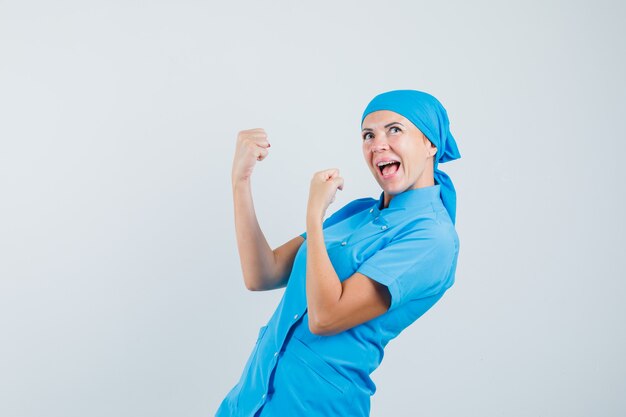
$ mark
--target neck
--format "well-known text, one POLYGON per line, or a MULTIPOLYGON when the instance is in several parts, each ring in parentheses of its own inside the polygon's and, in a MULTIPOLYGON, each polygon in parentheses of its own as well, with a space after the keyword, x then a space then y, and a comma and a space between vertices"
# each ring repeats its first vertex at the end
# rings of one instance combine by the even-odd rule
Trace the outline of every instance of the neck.
MULTIPOLYGON (((431 171, 429 171, 429 175, 426 176, 426 178, 420 177, 417 182, 410 187, 400 192, 408 191, 407 190, 433 186, 435 185, 434 177, 431 171)), ((381 209, 387 208, 391 201, 394 196, 386 191, 384 191, 383 206, 381 209)))

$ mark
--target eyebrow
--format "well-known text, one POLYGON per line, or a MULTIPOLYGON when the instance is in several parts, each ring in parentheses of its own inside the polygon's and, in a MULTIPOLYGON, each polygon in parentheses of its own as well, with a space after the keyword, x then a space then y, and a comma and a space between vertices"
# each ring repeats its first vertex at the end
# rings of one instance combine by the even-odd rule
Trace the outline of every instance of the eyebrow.
MULTIPOLYGON (((384 126, 384 128, 387 128, 395 124, 397 124, 403 127, 405 126, 400 123, 401 122, 393 122, 384 126)), ((374 130, 369 128, 365 128, 361 130, 364 132, 365 131, 372 131, 374 130)))

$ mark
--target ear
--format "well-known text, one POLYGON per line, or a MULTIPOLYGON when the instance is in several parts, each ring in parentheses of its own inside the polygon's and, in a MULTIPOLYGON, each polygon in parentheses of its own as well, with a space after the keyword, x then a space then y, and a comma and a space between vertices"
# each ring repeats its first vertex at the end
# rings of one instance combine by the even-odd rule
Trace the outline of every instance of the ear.
POLYGON ((423 139, 425 143, 428 147, 429 156, 434 156, 438 150, 436 146, 423 134, 423 139))

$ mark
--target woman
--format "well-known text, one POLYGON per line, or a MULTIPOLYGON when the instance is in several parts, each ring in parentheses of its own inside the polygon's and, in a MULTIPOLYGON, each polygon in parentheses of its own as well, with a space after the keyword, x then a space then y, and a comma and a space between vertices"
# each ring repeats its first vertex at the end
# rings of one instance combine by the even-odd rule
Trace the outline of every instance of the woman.
POLYGON ((268 290, 287 286, 283 297, 268 323, 260 329, 257 342, 238 382, 225 398, 217 412, 216 416, 368 416, 375 386, 369 376, 381 362, 385 345, 435 304, 454 281, 459 245, 455 227, 456 194, 451 179, 438 168, 438 163, 460 158, 445 110, 438 100, 426 93, 412 90, 397 90, 378 95, 369 103, 362 116, 362 147, 365 161, 382 190, 379 199, 365 198, 351 201, 322 222, 324 216, 338 189, 343 189, 343 180, 336 168, 315 173, 311 180, 306 219, 306 232, 272 251, 265 239, 256 219, 251 195, 250 178, 255 162, 267 156, 270 145, 262 128, 239 132, 232 173, 237 241, 245 283, 249 290, 268 290))

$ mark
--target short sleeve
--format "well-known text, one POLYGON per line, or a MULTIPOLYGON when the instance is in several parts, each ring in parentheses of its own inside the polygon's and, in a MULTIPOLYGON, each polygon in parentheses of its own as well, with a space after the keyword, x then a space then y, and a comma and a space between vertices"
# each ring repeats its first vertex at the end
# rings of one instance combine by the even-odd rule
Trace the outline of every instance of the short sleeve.
POLYGON ((401 234, 361 264, 357 271, 388 287, 391 297, 390 311, 412 300, 426 298, 440 293, 450 287, 454 281, 454 273, 458 248, 452 235, 440 230, 421 229, 401 234))

